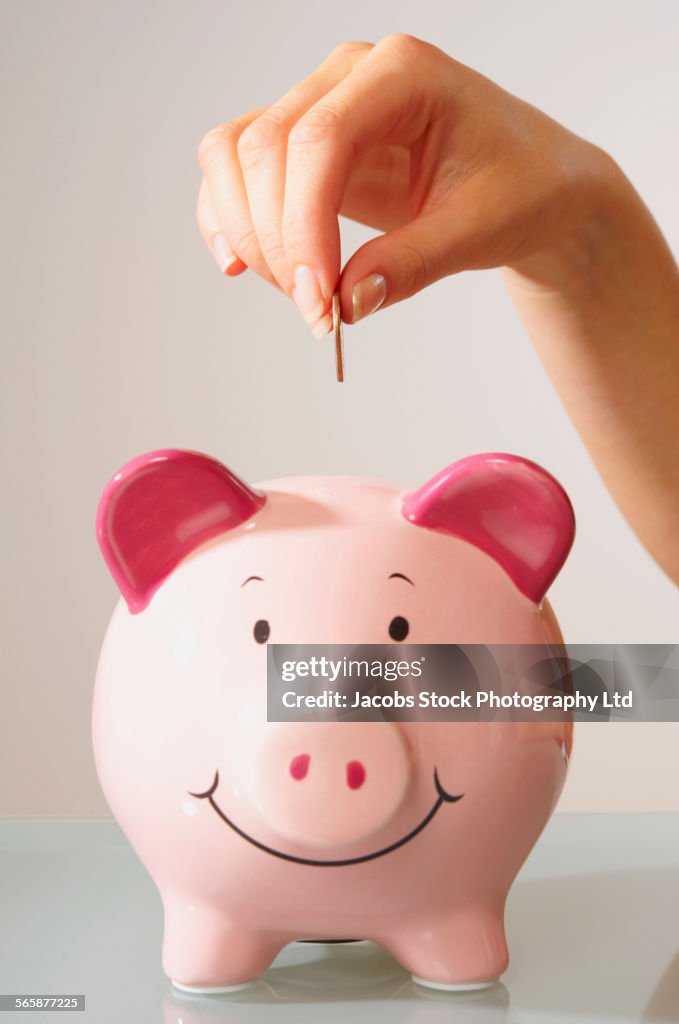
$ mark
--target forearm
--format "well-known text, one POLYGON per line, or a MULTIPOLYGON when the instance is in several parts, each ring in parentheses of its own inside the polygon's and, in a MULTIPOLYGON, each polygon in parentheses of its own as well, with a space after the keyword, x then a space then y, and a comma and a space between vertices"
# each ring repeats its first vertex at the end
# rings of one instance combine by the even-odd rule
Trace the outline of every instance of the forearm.
POLYGON ((611 161, 605 161, 601 193, 591 213, 562 244, 504 272, 512 297, 553 382, 610 491, 636 534, 668 575, 679 584, 679 270, 655 222, 628 181, 611 161))

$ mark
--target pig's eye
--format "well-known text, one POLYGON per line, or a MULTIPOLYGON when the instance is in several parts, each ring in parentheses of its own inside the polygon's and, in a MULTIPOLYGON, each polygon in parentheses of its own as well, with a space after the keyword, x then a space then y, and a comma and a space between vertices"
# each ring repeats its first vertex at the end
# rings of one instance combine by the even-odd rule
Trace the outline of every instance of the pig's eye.
POLYGON ((395 616, 392 620, 389 626, 389 636, 395 641, 403 641, 407 637, 409 630, 409 623, 403 616, 395 616))
POLYGON ((262 644, 267 642, 270 634, 270 628, 268 620, 260 619, 255 624, 253 630, 253 636, 257 643, 262 644))

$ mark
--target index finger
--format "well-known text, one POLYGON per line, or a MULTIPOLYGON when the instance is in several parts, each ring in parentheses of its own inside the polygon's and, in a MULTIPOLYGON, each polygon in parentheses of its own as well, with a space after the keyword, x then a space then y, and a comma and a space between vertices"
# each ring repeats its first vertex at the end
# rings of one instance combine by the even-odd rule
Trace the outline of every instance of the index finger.
POLYGON ((306 112, 289 133, 283 223, 283 237, 290 265, 301 270, 306 280, 314 273, 320 289, 324 313, 329 314, 331 298, 340 276, 340 241, 338 217, 354 160, 376 145, 397 142, 407 146, 421 136, 432 117, 432 104, 428 103, 427 90, 421 83, 421 74, 414 73, 419 52, 411 50, 410 42, 401 43, 402 37, 388 37, 375 47, 349 75, 306 112))

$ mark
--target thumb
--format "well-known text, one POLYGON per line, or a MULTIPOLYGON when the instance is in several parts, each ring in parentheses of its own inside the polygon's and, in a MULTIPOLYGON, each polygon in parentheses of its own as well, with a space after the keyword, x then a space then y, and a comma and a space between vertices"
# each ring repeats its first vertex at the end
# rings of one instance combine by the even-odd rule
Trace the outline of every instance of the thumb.
POLYGON ((349 323, 354 323, 377 310, 409 297, 436 281, 460 268, 459 253, 455 252, 457 247, 442 222, 445 216, 444 210, 422 216, 400 227, 366 242, 350 259, 342 272, 341 287, 342 318, 349 323))

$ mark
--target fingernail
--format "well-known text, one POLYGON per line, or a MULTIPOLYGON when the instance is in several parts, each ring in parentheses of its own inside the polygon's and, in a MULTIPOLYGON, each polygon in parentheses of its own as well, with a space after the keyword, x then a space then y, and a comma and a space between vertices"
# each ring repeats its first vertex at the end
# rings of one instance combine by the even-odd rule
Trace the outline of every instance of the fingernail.
POLYGON ((386 297, 386 280, 381 274, 375 273, 367 276, 356 283, 352 290, 352 319, 353 323, 373 313, 380 308, 386 297))
POLYGON ((300 312, 307 323, 311 328, 324 313, 325 303, 318 279, 313 270, 306 266, 300 265, 295 268, 294 279, 293 298, 300 312))
POLYGON ((320 340, 328 334, 332 326, 332 319, 329 315, 325 315, 312 329, 312 334, 315 339, 320 340))
POLYGON ((236 268, 236 264, 242 263, 230 247, 224 236, 220 233, 216 233, 211 240, 211 250, 214 258, 223 273, 229 275, 231 270, 236 268))

